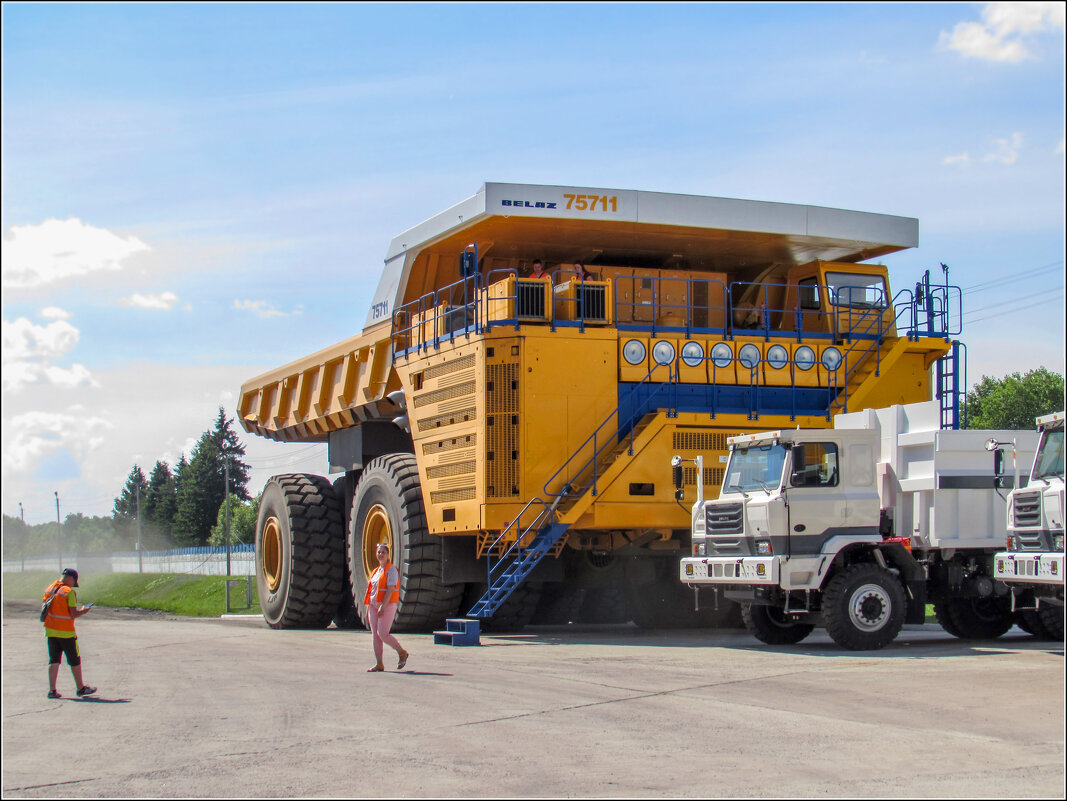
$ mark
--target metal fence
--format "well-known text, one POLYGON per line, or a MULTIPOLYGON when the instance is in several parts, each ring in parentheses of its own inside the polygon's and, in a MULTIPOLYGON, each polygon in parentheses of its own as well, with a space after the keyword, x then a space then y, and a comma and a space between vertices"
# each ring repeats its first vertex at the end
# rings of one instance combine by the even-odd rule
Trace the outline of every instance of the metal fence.
MULTIPOLYGON (((155 551, 136 551, 105 554, 71 554, 59 555, 28 557, 24 559, 3 559, 3 573, 29 571, 58 571, 69 566, 86 573, 178 573, 202 575, 226 575, 227 550, 225 546, 208 546, 155 551)), ((255 574, 255 556, 252 544, 230 546, 230 576, 249 576, 255 574)))

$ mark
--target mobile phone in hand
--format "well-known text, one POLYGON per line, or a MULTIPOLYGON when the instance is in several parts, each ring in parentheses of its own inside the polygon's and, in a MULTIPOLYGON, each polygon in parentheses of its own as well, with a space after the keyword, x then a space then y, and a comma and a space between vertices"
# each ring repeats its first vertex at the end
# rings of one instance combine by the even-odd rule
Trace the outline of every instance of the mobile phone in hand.
POLYGON ((93 607, 95 602, 90 602, 86 604, 84 608, 87 609, 93 607))

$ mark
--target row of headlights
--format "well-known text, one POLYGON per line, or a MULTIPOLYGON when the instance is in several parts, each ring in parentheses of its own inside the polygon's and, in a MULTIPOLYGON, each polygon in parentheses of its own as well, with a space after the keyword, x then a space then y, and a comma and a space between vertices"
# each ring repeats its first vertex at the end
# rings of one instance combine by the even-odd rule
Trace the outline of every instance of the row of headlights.
MULTIPOLYGON (((699 342, 689 341, 681 348, 681 361, 689 367, 698 367, 705 360, 705 350, 699 342)), ((642 340, 631 339, 623 346, 623 356, 627 363, 635 366, 644 363, 646 356, 646 346, 642 340)), ((661 339, 652 346, 652 358, 658 365, 668 365, 674 362, 676 355, 674 343, 661 339)), ((711 350, 710 361, 718 368, 729 367, 734 357, 732 346, 724 342, 719 342, 711 350)), ((756 345, 750 343, 742 346, 738 352, 737 361, 746 368, 753 369, 760 363, 763 354, 756 345)), ((805 371, 812 369, 816 363, 816 355, 813 348, 804 344, 795 350, 794 361, 798 369, 805 371)), ((781 369, 790 363, 788 350, 781 345, 773 345, 768 350, 766 356, 767 363, 774 369, 781 369)), ((829 347, 823 350, 821 363, 829 371, 837 370, 842 362, 842 353, 835 347, 829 347)))

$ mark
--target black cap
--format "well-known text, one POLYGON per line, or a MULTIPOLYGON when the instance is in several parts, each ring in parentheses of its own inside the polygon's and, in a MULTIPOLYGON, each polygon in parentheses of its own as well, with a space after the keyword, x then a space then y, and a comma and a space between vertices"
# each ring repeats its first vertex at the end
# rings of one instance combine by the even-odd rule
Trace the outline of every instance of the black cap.
POLYGON ((75 569, 71 568, 67 568, 62 571, 62 574, 64 577, 69 576, 74 579, 74 587, 78 587, 78 573, 75 569))

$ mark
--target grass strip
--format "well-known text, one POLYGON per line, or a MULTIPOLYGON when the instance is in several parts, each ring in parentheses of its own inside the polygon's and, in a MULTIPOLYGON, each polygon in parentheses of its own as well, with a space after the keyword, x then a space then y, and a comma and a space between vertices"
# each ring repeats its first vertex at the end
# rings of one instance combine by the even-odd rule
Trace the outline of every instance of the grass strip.
MULTIPOLYGON (((226 577, 160 573, 101 573, 79 575, 78 602, 82 604, 92 601, 103 607, 127 607, 159 610, 180 616, 201 617, 217 617, 226 613, 225 592, 226 577)), ((3 598, 39 600, 47 587, 58 575, 48 571, 28 571, 21 573, 5 573, 3 577, 3 598)), ((243 582, 233 585, 230 590, 231 614, 261 614, 255 584, 253 580, 251 608, 246 608, 247 592, 243 582)))

